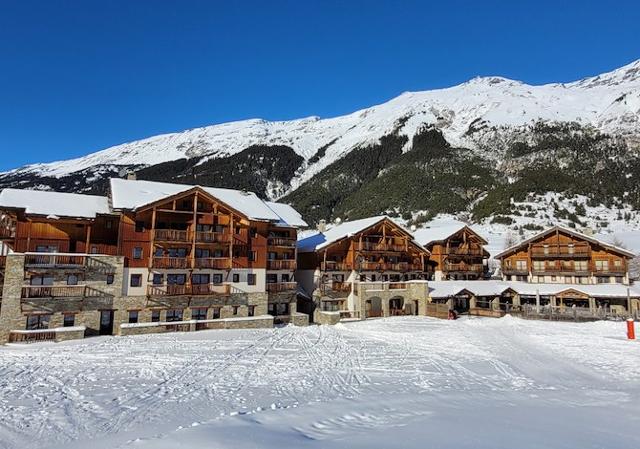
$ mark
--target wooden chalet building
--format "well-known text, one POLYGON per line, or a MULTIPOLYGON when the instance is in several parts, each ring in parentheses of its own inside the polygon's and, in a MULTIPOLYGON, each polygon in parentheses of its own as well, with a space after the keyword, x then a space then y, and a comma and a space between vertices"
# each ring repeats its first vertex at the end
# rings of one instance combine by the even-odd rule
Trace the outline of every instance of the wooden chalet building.
MULTIPOLYGON (((361 318, 418 312, 416 301, 426 298, 425 294, 415 298, 411 295, 409 282, 427 279, 429 266, 429 252, 415 241, 412 234, 385 215, 337 224, 328 229, 322 229, 298 242, 298 269, 296 277, 304 292, 315 301, 321 310, 340 312, 344 315, 361 318)), ((426 289, 424 281, 419 288, 426 289)))
POLYGON ((629 284, 629 261, 635 256, 632 252, 567 228, 555 226, 509 248, 497 255, 496 259, 500 260, 503 279, 508 280, 536 283, 599 284, 615 283, 622 284, 629 284))
POLYGON ((263 201, 251 192, 145 181, 112 179, 109 197, 62 193, 5 189, 0 194, 0 232, 3 254, 0 258, 2 301, 0 309, 0 343, 13 340, 76 338, 93 334, 132 334, 180 329, 271 326, 274 319, 302 324, 307 317, 296 312, 296 284, 295 279, 297 229, 306 225, 298 213, 287 205, 263 201))
POLYGON ((422 229, 416 232, 416 240, 431 252, 430 262, 434 264, 433 273, 433 279, 437 281, 444 280, 476 280, 488 278, 488 266, 487 262, 490 256, 484 247, 488 243, 485 239, 467 225, 460 226, 422 229))

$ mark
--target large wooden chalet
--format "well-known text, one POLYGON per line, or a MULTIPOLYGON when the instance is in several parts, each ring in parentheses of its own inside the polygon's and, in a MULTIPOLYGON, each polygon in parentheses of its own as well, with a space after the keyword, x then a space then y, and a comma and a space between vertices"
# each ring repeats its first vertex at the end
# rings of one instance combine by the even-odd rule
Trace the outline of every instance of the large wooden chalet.
POLYGON ((600 284, 612 283, 629 284, 629 261, 635 256, 632 252, 567 228, 555 226, 511 247, 496 255, 496 259, 500 260, 503 279, 536 283, 600 284))
POLYGON ((0 192, 0 234, 4 256, 0 257, 3 292, 0 313, 0 341, 36 338, 64 338, 64 328, 82 329, 83 334, 137 333, 189 327, 221 327, 226 321, 240 327, 240 322, 227 321, 236 318, 263 317, 260 326, 269 322, 268 314, 285 321, 303 320, 296 312, 296 285, 295 281, 297 229, 306 225, 298 213, 287 205, 263 201, 252 193, 234 190, 112 178, 109 197, 7 189, 0 192))

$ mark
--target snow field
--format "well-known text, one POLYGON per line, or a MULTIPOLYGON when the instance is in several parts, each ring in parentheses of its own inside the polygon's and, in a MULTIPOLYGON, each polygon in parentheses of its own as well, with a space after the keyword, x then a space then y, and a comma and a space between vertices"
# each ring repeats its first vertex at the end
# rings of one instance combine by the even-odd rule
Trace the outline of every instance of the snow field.
POLYGON ((639 447, 640 344, 625 340, 624 323, 560 323, 525 321, 508 317, 501 319, 464 319, 452 322, 419 317, 398 317, 333 326, 288 327, 265 330, 229 330, 128 337, 103 337, 57 344, 11 345, 0 348, 0 448, 86 447, 90 439, 92 448, 122 448, 389 447, 591 447, 624 448, 639 447))

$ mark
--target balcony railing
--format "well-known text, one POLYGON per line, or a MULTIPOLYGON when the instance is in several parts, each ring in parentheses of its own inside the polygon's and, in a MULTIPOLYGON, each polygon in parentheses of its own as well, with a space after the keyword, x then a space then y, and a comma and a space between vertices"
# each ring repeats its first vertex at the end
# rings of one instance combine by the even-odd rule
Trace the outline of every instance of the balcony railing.
POLYGON ((353 270, 353 265, 349 263, 343 262, 329 261, 321 262, 321 271, 349 271, 353 270))
POLYGON ((154 257, 152 263, 152 268, 175 269, 184 269, 190 267, 190 259, 186 257, 154 257))
POLYGON ((25 256, 25 266, 34 267, 77 267, 85 265, 86 255, 54 253, 27 253, 25 256))
POLYGON ((589 275, 590 271, 589 267, 578 267, 570 265, 552 264, 554 265, 532 266, 532 274, 564 274, 585 275, 589 275))
POLYGON ((58 286, 54 285, 49 286, 24 286, 22 289, 22 298, 73 298, 96 297, 104 296, 104 293, 89 286, 85 285, 71 285, 73 286, 63 285, 58 286))
POLYGON ((268 246, 283 247, 291 248, 295 248, 297 243, 296 239, 280 237, 271 237, 267 239, 268 243, 268 246))
POLYGON ((392 271, 399 272, 418 271, 422 271, 422 266, 419 264, 414 264, 407 262, 386 263, 370 262, 366 262, 366 261, 359 264, 360 271, 392 271))
POLYGON ((372 242, 371 242, 364 241, 359 243, 359 251, 386 252, 401 252, 406 250, 405 245, 399 244, 372 242))
POLYGON ((582 258, 586 257, 590 257, 591 251, 589 245, 573 246, 573 247, 566 245, 549 245, 548 247, 538 246, 531 246, 531 256, 535 258, 556 257, 578 257, 582 258))
POLYGON ((526 268, 508 267, 506 267, 502 269, 502 273, 506 275, 528 275, 528 269, 526 268))
POLYGON ((445 263, 444 268, 445 271, 452 272, 452 271, 461 272, 482 273, 484 270, 484 264, 476 264, 454 263, 445 263))
POLYGON ((450 247, 447 254, 453 255, 466 256, 483 256, 484 253, 482 248, 474 248, 454 247, 452 248, 450 247))
POLYGON ((198 268, 221 269, 231 269, 231 259, 227 257, 220 258, 195 258, 195 267, 198 268))
POLYGON ((189 242, 190 240, 189 235, 186 230, 175 230, 159 229, 154 230, 154 239, 157 241, 189 242))
POLYGON ((274 293, 288 291, 295 291, 297 288, 297 282, 282 282, 280 283, 266 283, 266 291, 270 293, 274 293))
POLYGON ((148 296, 192 296, 218 294, 243 293, 240 290, 228 284, 210 284, 179 284, 157 285, 148 286, 147 291, 148 296))
POLYGON ((198 231, 195 236, 196 242, 203 243, 220 243, 227 244, 231 242, 232 236, 230 233, 214 232, 208 232, 198 231))
POLYGON ((294 270, 296 267, 296 260, 267 260, 267 269, 272 270, 294 270))
POLYGON ((1 226, 0 229, 0 239, 11 239, 15 238, 15 227, 1 226))

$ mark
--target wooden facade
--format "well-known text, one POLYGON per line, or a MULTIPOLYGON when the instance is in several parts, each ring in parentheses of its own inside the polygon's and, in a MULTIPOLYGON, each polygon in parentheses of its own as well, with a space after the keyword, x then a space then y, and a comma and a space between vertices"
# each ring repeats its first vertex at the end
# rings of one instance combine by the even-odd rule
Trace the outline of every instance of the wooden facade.
POLYGON ((503 278, 507 280, 533 282, 589 284, 604 283, 614 283, 629 284, 628 267, 633 253, 568 229, 558 227, 554 227, 508 249, 495 257, 500 260, 503 278))
POLYGON ((483 248, 488 242, 466 225, 457 231, 443 239, 430 241, 424 245, 431 253, 430 261, 434 264, 434 268, 436 280, 477 280, 487 277, 488 271, 487 261, 490 254, 483 248))

